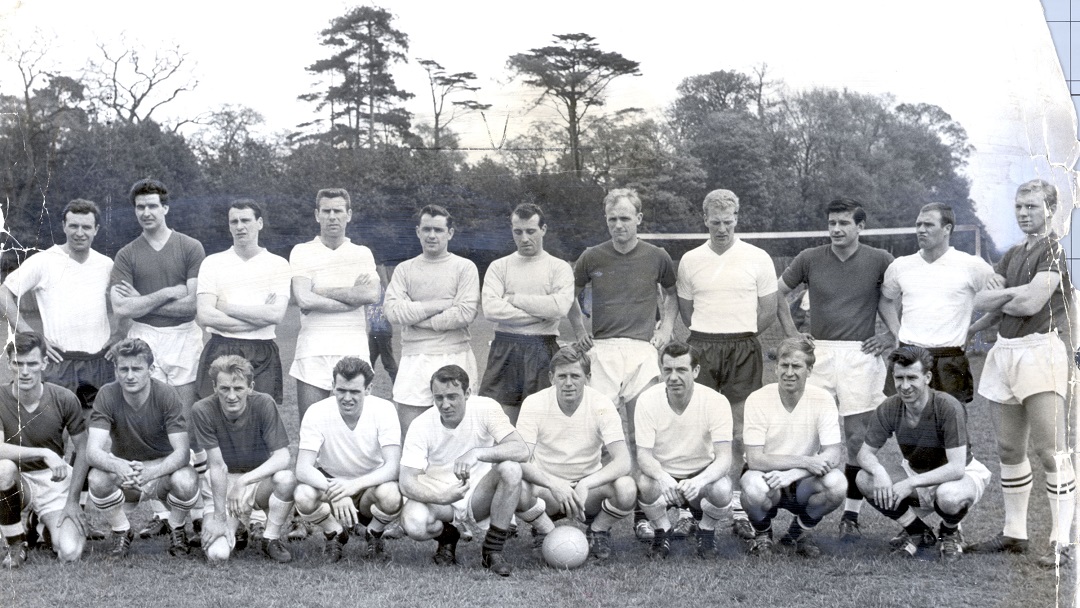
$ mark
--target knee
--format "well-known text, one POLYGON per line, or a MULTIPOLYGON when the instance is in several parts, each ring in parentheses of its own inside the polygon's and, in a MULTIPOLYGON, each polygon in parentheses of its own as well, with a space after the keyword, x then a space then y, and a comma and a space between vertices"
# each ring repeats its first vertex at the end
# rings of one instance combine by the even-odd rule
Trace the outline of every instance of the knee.
POLYGON ((306 484, 297 484, 292 495, 297 509, 305 513, 313 513, 317 507, 320 492, 314 488, 306 484))
POLYGON ((170 475, 170 491, 178 498, 185 500, 194 498, 199 491, 199 484, 198 475, 192 466, 186 466, 174 472, 170 475))
POLYGON ((90 492, 94 495, 100 497, 104 497, 113 492, 118 486, 115 482, 114 477, 109 473, 100 469, 90 469, 88 473, 88 481, 90 492))
POLYGON ((827 496, 830 502, 841 502, 846 496, 848 484, 845 476, 842 471, 835 469, 831 469, 822 479, 823 489, 827 496))
POLYGON ((624 476, 615 480, 614 484, 615 496, 615 500, 618 504, 619 508, 626 509, 633 508, 636 502, 637 490, 637 486, 631 476, 624 476))
POLYGON ((873 496, 873 491, 874 487, 873 480, 873 475, 864 470, 860 469, 856 477, 856 484, 858 488, 864 496, 871 497, 873 496))
POLYGON ((400 518, 400 523, 404 532, 411 538, 415 540, 425 540, 429 538, 428 527, 432 521, 431 513, 429 509, 425 504, 414 501, 410 501, 403 507, 400 518))
POLYGON ((749 471, 741 478, 742 496, 742 500, 744 504, 752 506, 758 506, 766 504, 768 501, 769 486, 764 480, 761 471, 749 471))
POLYGON ((380 509, 387 513, 393 513, 398 511, 402 506, 402 497, 397 482, 386 482, 378 486, 375 490, 375 500, 380 509))
POLYGON ((711 503, 718 507, 723 507, 731 502, 732 494, 732 485, 730 479, 725 475, 710 485, 708 489, 708 498, 711 503))
POLYGON ((1040 447, 1035 449, 1036 456, 1044 468, 1045 471, 1050 472, 1058 472, 1058 453, 1052 445, 1048 447, 1040 447))
POLYGON ((965 484, 961 482, 959 483, 951 483, 943 484, 937 488, 935 501, 938 508, 945 513, 951 515, 955 515, 963 509, 971 505, 973 498, 964 489, 965 484))
POLYGON ((6 490, 12 488, 18 479, 18 468, 14 461, 4 459, 6 460, 0 460, 0 489, 6 490))
POLYGON ((504 461, 496 464, 495 469, 500 479, 500 483, 515 486, 520 486, 522 475, 520 464, 512 461, 504 461))
POLYGON ((653 479, 645 475, 640 475, 637 482, 638 496, 639 500, 643 503, 649 504, 654 502, 661 496, 657 485, 653 479))
POLYGON ((271 479, 274 491, 280 497, 284 496, 291 500, 296 488, 297 482, 294 473, 289 470, 282 470, 274 474, 271 479))

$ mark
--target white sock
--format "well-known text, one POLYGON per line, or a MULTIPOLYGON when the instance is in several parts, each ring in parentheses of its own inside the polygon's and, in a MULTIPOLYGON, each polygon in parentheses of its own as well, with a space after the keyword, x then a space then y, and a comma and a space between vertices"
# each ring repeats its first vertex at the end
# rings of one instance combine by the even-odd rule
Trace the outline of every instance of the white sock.
POLYGON ((1057 457, 1058 472, 1046 474, 1047 492, 1050 503, 1052 520, 1052 528, 1050 540, 1057 542, 1059 546, 1065 546, 1071 543, 1071 531, 1075 509, 1076 492, 1075 475, 1071 460, 1067 453, 1057 457))
POLYGON ((731 505, 732 505, 732 509, 733 519, 739 520, 740 519, 749 519, 741 504, 741 490, 734 490, 732 493, 733 497, 731 505))
POLYGON ((706 497, 701 500, 701 507, 703 514, 698 527, 703 530, 714 530, 725 509, 730 508, 730 504, 723 506, 717 506, 710 502, 706 497))
POLYGON ((1003 532, 1005 536, 1018 539, 1028 539, 1027 522, 1028 504, 1032 488, 1032 477, 1030 461, 1025 459, 1022 463, 1012 465, 1001 463, 1001 482, 1005 511, 1005 518, 1003 532))
POLYGON ((664 497, 660 496, 657 500, 652 503, 645 503, 639 500, 639 506, 654 529, 670 530, 672 526, 669 518, 667 514, 667 505, 664 497))
POLYGON ((264 530, 263 537, 269 540, 273 540, 279 538, 281 529, 291 513, 294 505, 293 501, 286 501, 279 499, 276 495, 272 494, 269 498, 267 511, 268 513, 267 522, 264 530))
POLYGON ((862 499, 855 499, 845 498, 844 505, 844 511, 849 511, 858 514, 861 512, 861 509, 865 501, 862 499))

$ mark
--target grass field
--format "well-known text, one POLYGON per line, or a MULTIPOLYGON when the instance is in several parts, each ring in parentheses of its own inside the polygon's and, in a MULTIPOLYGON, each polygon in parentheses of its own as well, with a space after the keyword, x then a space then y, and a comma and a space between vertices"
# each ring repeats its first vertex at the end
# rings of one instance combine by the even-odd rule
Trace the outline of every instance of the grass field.
MULTIPOLYGON (((320 564, 321 538, 290 544, 295 560, 287 565, 274 564, 250 547, 223 566, 209 566, 198 552, 184 559, 167 556, 164 539, 136 540, 130 558, 117 562, 106 560, 107 542, 90 543, 80 564, 62 566, 46 553, 34 551, 24 569, 0 572, 0 606, 19 607, 96 606, 258 607, 351 605, 380 606, 610 606, 614 607, 667 605, 785 607, 872 607, 883 606, 1014 607, 1075 606, 1075 572, 1063 572, 1061 577, 1034 567, 1031 556, 965 556, 958 564, 894 559, 887 554, 887 541, 898 528, 867 505, 861 519, 865 538, 857 544, 841 545, 835 540, 838 513, 823 520, 817 535, 825 555, 812 562, 790 554, 752 560, 724 528, 718 537, 719 559, 707 562, 694 558, 690 543, 676 543, 671 556, 661 563, 647 561, 627 522, 613 531, 616 554, 605 564, 591 562, 579 570, 564 573, 543 566, 530 554, 528 533, 508 543, 506 555, 517 569, 510 579, 501 579, 480 569, 480 541, 459 544, 460 567, 440 570, 429 563, 435 542, 391 541, 393 563, 375 566, 358 558, 362 543, 355 539, 346 546, 346 559, 330 567, 320 564)), ((978 398, 969 407, 969 427, 976 457, 996 474, 985 496, 963 524, 967 539, 979 539, 1000 531, 1002 508, 993 420, 985 402, 978 398)), ((1049 513, 1038 463, 1034 463, 1036 483, 1030 510, 1032 546, 1042 547, 1049 532, 1049 513)), ((299 317, 294 307, 279 331, 282 358, 287 369, 299 317)), ((481 318, 473 324, 474 350, 482 370, 493 328, 481 318)), ((298 433, 293 381, 287 377, 283 413, 294 447, 298 433)), ((389 398, 390 382, 379 364, 373 393, 389 398)), ((132 521, 136 530, 150 516, 141 506, 132 521)), ((766 362, 766 384, 775 378, 770 363, 766 362)), ((782 531, 788 522, 784 513, 775 525, 782 531)), ((977 375, 983 360, 977 356, 972 362, 977 375)), ((777 341, 771 335, 766 340, 766 350, 777 341)), ((893 444, 885 450, 898 454, 893 444)))

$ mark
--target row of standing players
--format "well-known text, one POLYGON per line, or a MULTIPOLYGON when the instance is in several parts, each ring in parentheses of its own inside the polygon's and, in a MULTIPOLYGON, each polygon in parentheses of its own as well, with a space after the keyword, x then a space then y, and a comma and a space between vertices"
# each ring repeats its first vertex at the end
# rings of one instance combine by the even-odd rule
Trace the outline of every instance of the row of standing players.
MULTIPOLYGON (((484 314, 497 325, 482 384, 474 397, 468 380, 478 378, 467 331, 481 297, 475 264, 446 251, 454 232, 452 215, 437 205, 420 210, 417 232, 424 253, 398 266, 385 293, 385 317, 402 328, 402 357, 393 388, 398 433, 380 432, 378 442, 339 451, 328 442, 336 429, 312 430, 306 410, 323 402, 355 437, 365 425, 349 424, 348 408, 372 411, 368 373, 338 369, 367 340, 364 309, 383 295, 370 251, 343 236, 353 213, 347 191, 321 190, 315 200, 320 236, 295 248, 288 263, 258 246, 262 211, 254 201, 237 201, 228 209, 234 247, 204 259, 198 242, 167 228, 168 193, 161 183, 144 179, 130 193, 144 234, 118 253, 115 266, 89 248, 98 227, 96 205, 74 200, 63 215, 67 242, 29 259, 3 283, 7 317, 20 332, 30 328, 17 312, 17 296, 35 290, 47 339, 42 359, 49 378, 87 393, 115 367, 120 381, 90 419, 86 455, 92 500, 109 517, 116 553, 125 554, 132 537, 122 506, 138 491, 169 503, 154 509, 172 534, 173 551, 186 550, 183 522, 200 497, 198 472, 210 466, 203 539, 206 550, 235 542, 233 517, 257 504, 268 512, 263 547, 275 560, 287 557, 279 532, 294 499, 303 519, 323 526, 328 554, 340 556, 348 524, 366 523, 370 555, 383 555, 381 530, 396 518, 411 537, 439 539, 436 562, 451 563, 458 527, 490 517, 483 551, 485 567, 509 575, 501 550, 513 514, 544 535, 555 516, 583 516, 594 555, 606 557, 608 530, 640 504, 639 537, 651 538, 650 555, 666 555, 671 528, 666 506, 689 508, 674 528, 697 528, 700 553, 710 555, 715 524, 731 504, 735 531, 755 554, 772 550, 771 520, 779 506, 796 513, 784 541, 808 556, 820 552, 809 530, 843 502, 841 537, 856 537, 864 490, 875 507, 905 526, 893 547, 909 555, 936 545, 938 539, 917 514, 930 508, 942 516, 940 553, 952 561, 964 551, 956 526, 989 482, 989 471, 970 457, 963 404, 974 394, 963 347, 972 333, 1000 322, 999 339, 987 359, 979 390, 1003 415, 999 438, 1006 517, 1003 535, 967 547, 968 551, 1026 551, 1026 509, 1032 481, 1026 454, 1029 434, 1047 473, 1053 527, 1049 551, 1038 562, 1054 567, 1067 560, 1074 484, 1071 462, 1061 454, 1068 355, 1058 333, 1068 336, 1066 307, 1072 294, 1061 251, 1048 225, 1057 204, 1054 186, 1037 180, 1021 186, 1016 198, 1016 220, 1029 239, 1010 250, 996 268, 948 246, 954 220, 947 205, 927 204, 916 221, 920 252, 900 259, 858 242, 866 214, 856 200, 836 199, 827 208, 831 244, 802 252, 777 281, 769 255, 734 236, 740 204, 731 191, 715 190, 702 203, 709 241, 684 256, 677 273, 666 251, 636 238, 642 206, 634 191, 614 190, 603 201, 611 240, 586 251, 573 267, 543 252, 544 214, 536 205, 519 205, 510 218, 518 252, 491 264, 482 291, 484 314), (151 453, 120 402, 140 408, 157 387, 172 386, 184 411, 201 390, 221 412, 262 392, 281 403, 282 381, 274 327, 283 317, 290 293, 303 314, 292 368, 303 425, 295 474, 287 474, 288 450, 226 447, 193 425, 196 449, 187 488, 179 448, 170 436, 151 453), (806 283, 812 312, 809 339, 787 341, 779 349, 778 384, 761 387, 763 359, 757 337, 778 317, 787 336, 798 336, 783 295, 806 283), (526 394, 576 422, 545 436, 556 412, 512 426, 526 394), (712 403, 706 412, 730 412, 731 424, 699 419, 664 443, 658 433, 686 423, 685 409, 699 400, 712 403), (893 432, 905 457, 905 475, 891 477, 875 454, 893 432), (567 316, 579 340, 562 369, 552 364, 561 317, 567 316), (692 329, 686 352, 656 356, 673 334, 676 313, 692 329), (884 400, 885 366, 881 358, 898 340, 929 352, 903 347, 892 356, 898 396, 884 400), (140 339, 120 346, 150 351, 107 361, 103 347, 122 335, 140 339), (592 327, 588 331, 574 295, 588 284, 593 288, 592 327), (476 419, 494 403, 510 416, 505 425, 476 419), (741 493, 727 480, 746 456, 741 493), (637 405, 663 419, 635 426, 637 405), (343 397, 339 384, 359 383, 360 399, 343 397), (125 374, 119 362, 143 359, 145 369, 125 374), (86 299, 101 292, 100 316, 86 299), (326 463, 350 461, 336 476, 326 463), (105 306, 105 287, 114 313, 112 327, 105 306), (973 307, 989 312, 971 325, 973 307), (422 431, 407 433, 414 419, 423 420, 422 431), (879 314, 889 331, 874 334, 879 314), (231 360, 228 373, 210 367, 231 360), (203 349, 201 324, 212 336, 203 349), (59 297, 73 288, 82 300, 59 297), (614 457, 601 465, 601 447, 614 457)), ((3 458, 19 471, 0 478, 5 505, 37 468, 59 474, 41 451, 22 453, 5 417, 3 458)), ((70 500, 62 510, 38 512, 47 526, 82 523, 70 500)), ((27 405, 21 365, 10 398, 16 409, 27 405)), ((22 538, 0 521, 11 548, 22 538)))

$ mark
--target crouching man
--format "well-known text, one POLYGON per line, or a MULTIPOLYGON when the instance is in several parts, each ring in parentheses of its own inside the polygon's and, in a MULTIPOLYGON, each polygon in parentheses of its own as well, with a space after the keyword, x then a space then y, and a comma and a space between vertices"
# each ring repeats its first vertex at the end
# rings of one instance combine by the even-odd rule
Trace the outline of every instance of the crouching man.
POLYGON ((210 561, 225 561, 231 553, 247 547, 251 512, 256 508, 267 512, 267 523, 261 539, 261 549, 270 558, 280 563, 290 562, 292 557, 280 539, 282 526, 292 510, 296 480, 290 468, 289 440, 272 396, 254 390, 254 371, 250 362, 236 354, 216 358, 209 366, 208 375, 212 382, 214 394, 195 403, 192 412, 194 433, 200 446, 206 450, 212 502, 207 505, 202 531, 202 546, 210 561), (218 538, 225 538, 225 543, 214 545, 218 538))
POLYGON ((869 424, 866 441, 857 456, 862 470, 857 478, 861 490, 875 508, 903 526, 903 531, 889 542, 894 553, 914 557, 920 549, 932 549, 940 538, 940 554, 943 561, 956 562, 963 552, 958 527, 968 509, 980 499, 991 478, 989 470, 972 456, 968 440, 966 408, 948 393, 931 389, 933 356, 927 349, 916 346, 904 346, 892 351, 888 359, 898 393, 880 404, 869 424), (904 457, 902 474, 892 477, 878 459, 877 453, 893 434, 904 457), (932 509, 941 517, 938 538, 919 516, 928 514, 932 509))
POLYGON ((501 576, 509 576, 513 569, 502 554, 513 514, 518 507, 522 486, 521 463, 529 459, 529 450, 497 402, 489 398, 471 395, 468 373, 458 365, 446 365, 433 374, 430 385, 435 407, 425 411, 414 420, 407 433, 401 461, 400 483, 402 492, 409 499, 402 511, 402 527, 411 539, 420 541, 434 539, 439 543, 433 559, 437 565, 448 566, 456 563, 456 546, 460 536, 459 526, 487 528, 482 549, 482 566, 501 576))
POLYGON ((845 499, 847 484, 843 469, 842 442, 837 409, 832 395, 822 388, 806 383, 815 361, 813 344, 805 336, 785 339, 778 348, 777 383, 766 386, 751 394, 746 402, 744 437, 748 470, 742 476, 742 503, 756 534, 749 544, 750 553, 756 555, 769 554, 773 548, 772 521, 781 507, 794 515, 787 534, 780 540, 783 545, 794 545, 797 553, 807 557, 817 557, 821 552, 810 532, 826 515, 839 507, 845 499))

